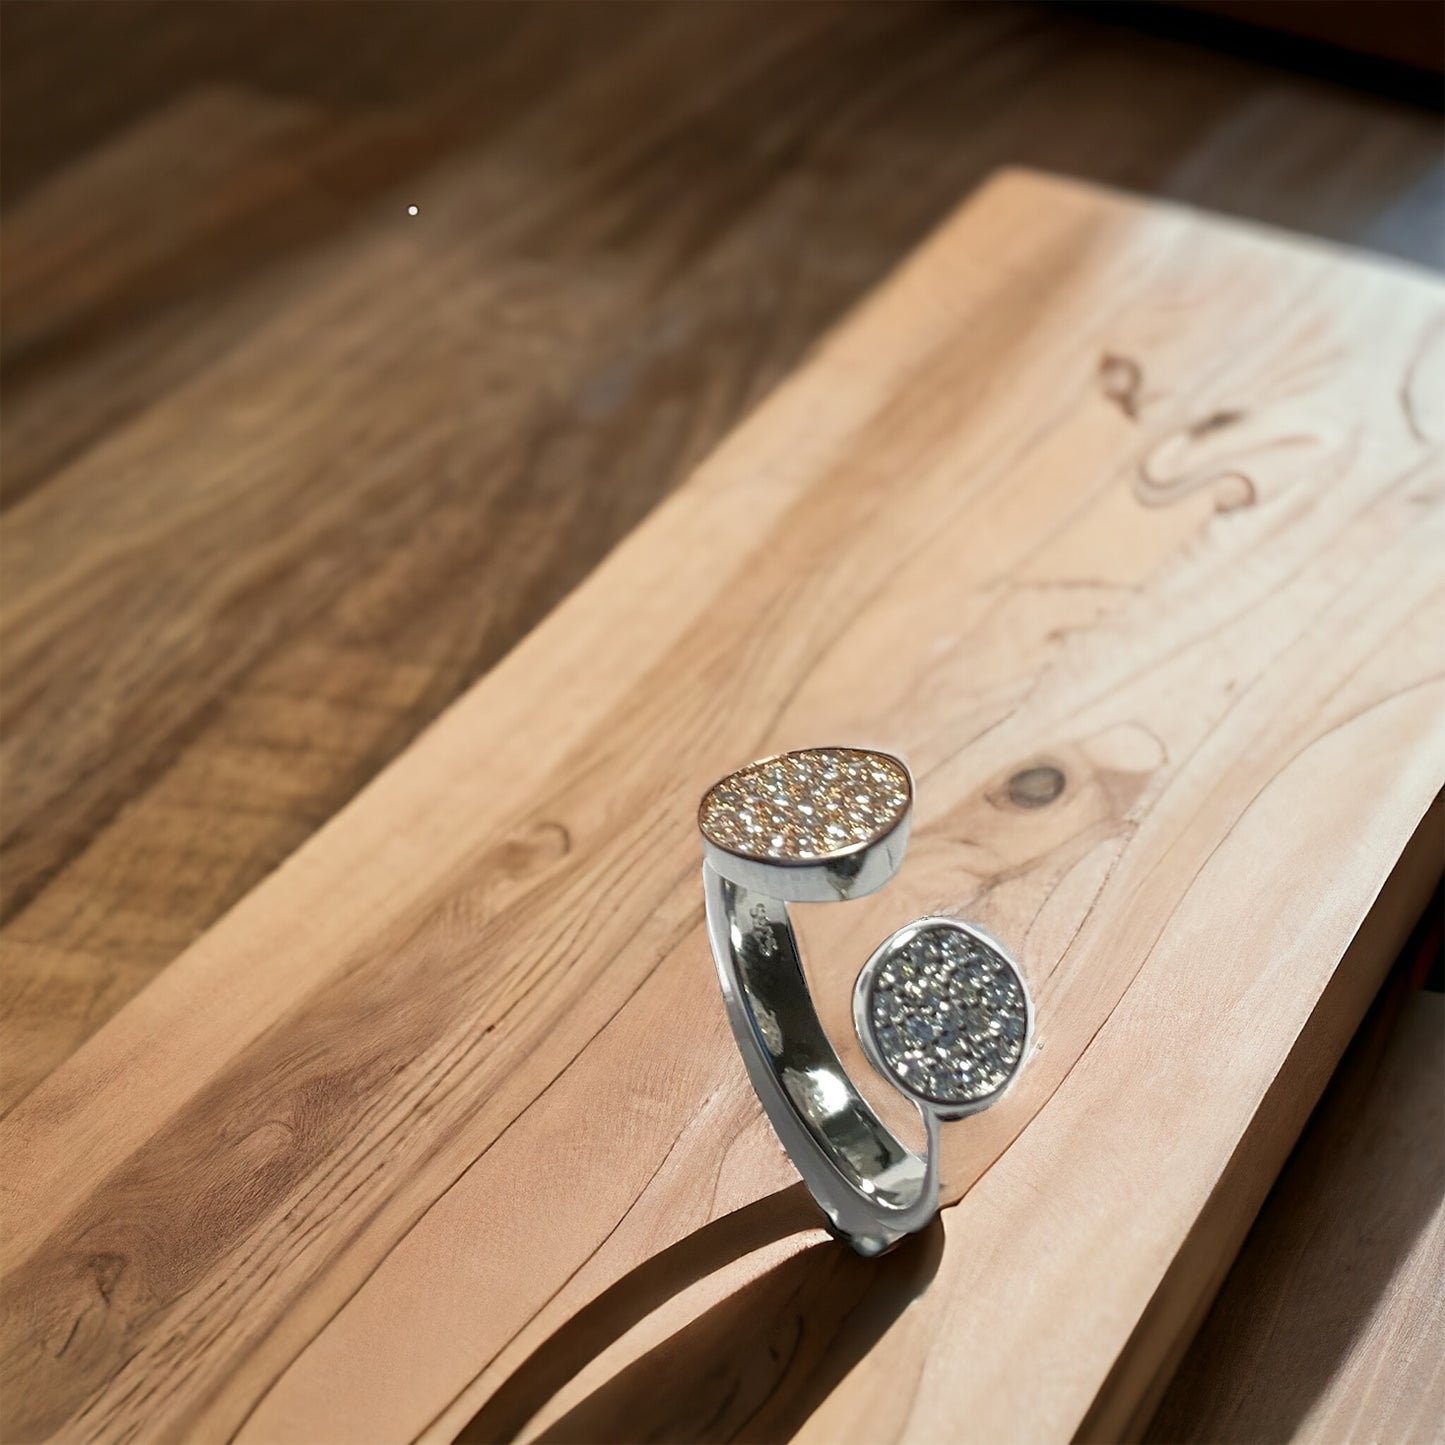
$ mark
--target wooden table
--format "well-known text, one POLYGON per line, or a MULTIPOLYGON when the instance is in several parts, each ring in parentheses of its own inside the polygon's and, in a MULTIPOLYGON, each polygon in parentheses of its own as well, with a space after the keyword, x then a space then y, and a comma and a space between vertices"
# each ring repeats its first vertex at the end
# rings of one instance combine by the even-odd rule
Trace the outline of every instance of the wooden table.
MULTIPOLYGON (((5 534, 4 1101, 16 1103, 506 652, 956 199, 1003 161, 1035 163, 1438 262, 1437 127, 1431 118, 1378 99, 1054 11, 1007 7, 776 10, 764 26, 748 9, 490 8, 9 7, 5 23, 5 534)), ((545 861, 548 837, 524 843, 545 861)))

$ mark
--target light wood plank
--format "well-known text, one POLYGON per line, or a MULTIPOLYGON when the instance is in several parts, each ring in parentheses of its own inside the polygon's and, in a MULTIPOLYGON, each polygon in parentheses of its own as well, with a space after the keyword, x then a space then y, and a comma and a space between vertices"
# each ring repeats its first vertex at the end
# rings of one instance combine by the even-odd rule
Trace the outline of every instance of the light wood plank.
MULTIPOLYGON (((1441 663, 1441 286, 1418 273, 1029 175, 1009 175, 971 202, 552 616, 391 768, 22 1103, 0 1127, 6 1206, 6 1379, 21 1433, 317 1439, 449 1438, 583 1304, 713 1219, 725 1255, 760 1217, 723 1218, 789 1183, 728 1041, 701 931, 693 804, 710 778, 756 753, 834 738, 896 747, 915 765, 921 803, 910 863, 883 895, 805 918, 824 1009, 846 1049, 847 987, 870 942, 910 914, 940 908, 972 916, 1015 946, 1038 1000, 1040 1050, 1009 1101, 949 1134, 948 1290, 896 1319, 907 1289, 858 1329, 904 1363, 892 1394, 847 1381, 790 1397, 816 1438, 1064 1438, 1088 1421, 1106 1385, 1108 1419, 1126 1420, 1153 1376, 1134 1331, 1238 1174, 1268 1179, 1289 1147, 1304 1081, 1322 1080, 1364 1008, 1371 980, 1342 963, 1387 879, 1404 911, 1430 868, 1396 869, 1445 772, 1441 663), (1058 797, 1027 807, 1011 780, 1040 767, 1059 771, 1058 797)), ((718 1321, 766 1255, 724 1277, 718 1321)), ((770 1232, 813 1247, 785 1200, 770 1232)))

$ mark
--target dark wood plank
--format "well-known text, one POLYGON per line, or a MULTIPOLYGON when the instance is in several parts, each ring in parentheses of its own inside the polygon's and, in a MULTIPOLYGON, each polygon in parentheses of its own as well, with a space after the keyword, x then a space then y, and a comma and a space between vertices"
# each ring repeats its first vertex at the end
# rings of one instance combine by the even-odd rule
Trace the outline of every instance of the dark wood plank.
POLYGON ((1445 1435, 1445 1145, 1445 996, 1421 992, 1390 1001, 1362 1030, 1254 1228, 1151 1424, 1146 1438, 1180 1445, 1301 1439, 1334 1442, 1439 1442, 1445 1435))
POLYGON ((4 5, 4 459, 3 1030, 4 1104, 28 1090, 324 820, 537 621, 917 238, 995 166, 1016 161, 1113 182, 1434 261, 1441 241, 1437 123, 1412 109, 1053 10, 1026 6, 750 7, 35 5, 4 5))

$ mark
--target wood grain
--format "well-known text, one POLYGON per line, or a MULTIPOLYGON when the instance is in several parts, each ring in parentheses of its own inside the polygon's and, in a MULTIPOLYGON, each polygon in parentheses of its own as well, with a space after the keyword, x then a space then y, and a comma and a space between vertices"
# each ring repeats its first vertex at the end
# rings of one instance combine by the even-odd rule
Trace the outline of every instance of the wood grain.
POLYGON ((1235 1442, 1265 1440, 1436 1442, 1445 1434, 1445 1290, 1445 996, 1415 992, 1400 1011, 1358 1040, 1259 1220, 1181 1373, 1175 1378, 1148 1432, 1151 1439, 1176 1442, 1235 1442))
POLYGON ((1001 163, 1022 162, 1150 190, 1439 263, 1443 226, 1437 122, 1430 115, 1240 60, 1139 35, 1058 6, 781 7, 767 18, 732 6, 28 4, 1 6, 4 369, 3 690, 0 694, 0 1106, 12 1105, 330 816, 536 623, 955 201, 1001 163))
POLYGON ((890 1439, 946 1417, 951 1434, 986 1440, 1066 1436, 1084 1424, 1121 1357, 1108 1408, 1123 1419, 1151 1374, 1134 1333, 1167 1277, 1241 1179, 1270 1178, 1359 1017, 1376 981, 1349 960, 1363 921, 1414 916, 1439 859, 1397 867, 1445 773, 1441 670, 1442 362, 1445 292, 1427 275, 1025 174, 995 181, 888 282, 554 613, 404 755, 13 1111, 0 1129, 6 1198, 4 1366, 16 1437, 451 1438, 522 1368, 547 1376, 546 1342, 590 1300, 680 1307, 687 1277, 704 1275, 702 1341, 757 1328, 728 1301, 816 1241, 796 1208, 759 1203, 790 1183, 730 1046, 701 931, 693 805, 705 783, 743 758, 825 737, 889 744, 914 763, 921 802, 908 866, 884 894, 804 920, 825 1014, 841 1026, 859 942, 920 911, 962 911, 1014 944, 1037 999, 1040 1049, 1010 1100, 948 1136, 952 1287, 930 1292, 949 1350, 905 1348, 924 1314, 860 1306, 854 1277, 819 1286, 809 1320, 842 1298, 859 1334, 916 1362, 893 1392, 795 1388, 788 1421, 824 1438, 890 1439), (763 1209, 775 1252, 751 1250, 763 1209))

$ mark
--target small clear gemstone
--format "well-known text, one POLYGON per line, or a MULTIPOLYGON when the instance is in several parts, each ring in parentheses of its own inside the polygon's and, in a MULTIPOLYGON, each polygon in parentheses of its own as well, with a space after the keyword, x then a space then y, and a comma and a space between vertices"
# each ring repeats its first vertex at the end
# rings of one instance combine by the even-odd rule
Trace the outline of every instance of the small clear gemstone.
POLYGON ((998 1091, 1020 1065, 1027 1026, 1027 1007, 1020 978, 1006 958, 953 925, 930 923, 876 969, 871 983, 867 1012, 875 1043, 886 1069, 913 1092, 943 1106, 975 1103, 998 1091))
POLYGON ((914 1043, 920 1044, 929 1042, 935 1035, 931 1024, 927 1019, 916 1013, 910 1013, 903 1018, 903 1034, 914 1043))

